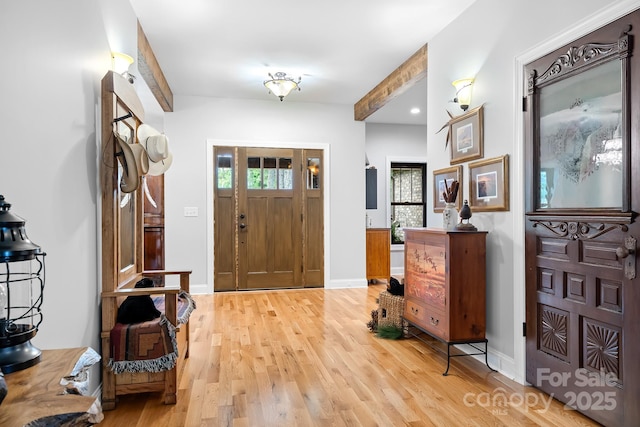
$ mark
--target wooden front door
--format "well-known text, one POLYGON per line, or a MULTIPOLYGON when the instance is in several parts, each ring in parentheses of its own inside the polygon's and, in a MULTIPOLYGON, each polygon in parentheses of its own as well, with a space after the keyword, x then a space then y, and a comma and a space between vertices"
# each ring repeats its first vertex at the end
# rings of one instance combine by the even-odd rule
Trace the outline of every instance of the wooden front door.
POLYGON ((323 285, 323 195, 320 177, 322 152, 316 150, 234 147, 215 147, 214 240, 214 287, 215 291, 312 287, 323 285))
POLYGON ((526 181, 526 377, 528 382, 595 420, 609 426, 636 425, 640 416, 640 372, 637 361, 640 350, 640 284, 635 253, 640 232, 637 215, 640 210, 639 90, 640 56, 632 52, 634 35, 640 27, 640 14, 634 13, 526 65, 530 91, 526 103, 527 142, 526 181))

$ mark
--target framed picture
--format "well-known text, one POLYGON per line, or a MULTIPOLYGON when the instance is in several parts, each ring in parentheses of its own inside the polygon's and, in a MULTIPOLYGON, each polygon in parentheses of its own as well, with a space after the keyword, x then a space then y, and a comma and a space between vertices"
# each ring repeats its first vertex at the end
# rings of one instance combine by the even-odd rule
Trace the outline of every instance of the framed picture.
POLYGON ((456 206, 459 211, 462 207, 462 201, 463 197, 462 192, 462 166, 460 165, 434 171, 433 190, 434 212, 442 212, 445 206, 445 202, 443 194, 445 191, 445 181, 450 188, 452 181, 458 181, 460 184, 456 199, 456 206))
POLYGON ((483 106, 479 106, 461 115, 450 120, 449 125, 449 133, 451 141, 451 153, 450 164, 455 164, 471 160, 478 159, 483 157, 483 106))
POLYGON ((508 155, 501 156, 476 162, 469 164, 469 189, 470 193, 469 204, 472 211, 509 211, 509 186, 508 155))

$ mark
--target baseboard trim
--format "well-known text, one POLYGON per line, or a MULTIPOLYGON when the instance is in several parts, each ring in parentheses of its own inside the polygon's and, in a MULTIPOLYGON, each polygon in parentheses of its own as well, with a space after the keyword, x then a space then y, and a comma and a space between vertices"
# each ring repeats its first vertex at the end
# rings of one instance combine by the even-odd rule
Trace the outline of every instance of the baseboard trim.
POLYGON ((355 279, 335 280, 331 280, 325 284, 325 289, 335 289, 358 288, 367 288, 368 284, 367 280, 363 278, 364 279, 355 279))
MULTIPOLYGON (((521 384, 524 384, 523 380, 516 375, 516 366, 514 358, 508 356, 503 353, 493 349, 489 345, 488 349, 487 358, 489 366, 505 376, 521 384)), ((477 353, 477 349, 467 345, 462 344, 460 345, 456 345, 456 349, 468 354, 473 353, 477 353)), ((482 355, 473 355, 472 357, 484 365, 485 365, 485 357, 482 355)))
POLYGON ((206 294, 211 294, 211 293, 207 284, 190 284, 190 288, 189 286, 190 291, 189 293, 193 295, 206 294))

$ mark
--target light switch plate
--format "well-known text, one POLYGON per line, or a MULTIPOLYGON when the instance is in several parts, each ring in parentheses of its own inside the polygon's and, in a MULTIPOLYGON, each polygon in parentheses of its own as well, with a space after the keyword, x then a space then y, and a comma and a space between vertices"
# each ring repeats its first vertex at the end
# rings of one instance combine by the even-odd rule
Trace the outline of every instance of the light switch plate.
POLYGON ((198 215, 198 208, 196 207, 184 207, 184 216, 187 217, 197 217, 198 215))

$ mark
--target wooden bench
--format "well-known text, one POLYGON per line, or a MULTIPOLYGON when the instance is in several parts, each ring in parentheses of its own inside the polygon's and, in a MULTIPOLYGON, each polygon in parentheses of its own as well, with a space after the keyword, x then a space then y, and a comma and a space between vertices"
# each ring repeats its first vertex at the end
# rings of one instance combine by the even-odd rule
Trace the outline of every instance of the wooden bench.
POLYGON ((102 329, 101 333, 102 349, 102 406, 104 410, 115 409, 117 396, 134 393, 163 391, 163 400, 165 404, 175 404, 177 400, 177 388, 178 374, 181 370, 185 359, 189 357, 189 323, 178 325, 177 313, 178 295, 181 291, 189 293, 189 280, 191 271, 167 271, 156 270, 142 272, 126 282, 116 290, 102 292, 102 329), (160 372, 126 372, 115 374, 109 366, 111 343, 111 331, 116 324, 118 307, 127 296, 156 295, 164 296, 165 315, 169 322, 176 327, 176 337, 178 345, 178 360, 176 366, 172 369, 160 372), (159 276, 164 278, 173 275, 179 275, 179 287, 165 285, 151 288, 134 288, 135 283, 144 277, 154 277, 159 276))

